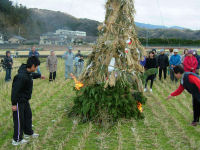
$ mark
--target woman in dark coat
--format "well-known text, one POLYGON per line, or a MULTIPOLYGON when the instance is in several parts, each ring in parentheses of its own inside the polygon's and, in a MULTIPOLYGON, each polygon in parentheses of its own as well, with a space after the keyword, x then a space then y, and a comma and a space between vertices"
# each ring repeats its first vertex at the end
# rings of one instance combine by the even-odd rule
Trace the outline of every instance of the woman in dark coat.
MULTIPOLYGON (((149 57, 146 59, 146 63, 144 67, 146 71, 147 70, 154 68, 157 68, 157 62, 155 57, 154 56, 154 52, 150 51, 152 52, 149 52, 149 57)), ((152 92, 153 82, 154 82, 155 74, 148 76, 146 80, 144 92, 148 91, 147 90, 147 85, 149 80, 151 80, 150 88, 150 92, 152 92)))

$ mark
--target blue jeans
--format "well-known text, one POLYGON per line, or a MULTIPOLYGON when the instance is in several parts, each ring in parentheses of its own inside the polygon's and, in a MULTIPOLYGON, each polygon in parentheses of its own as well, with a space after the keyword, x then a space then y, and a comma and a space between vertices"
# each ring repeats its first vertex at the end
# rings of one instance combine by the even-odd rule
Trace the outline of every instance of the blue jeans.
POLYGON ((11 80, 11 69, 6 69, 6 73, 5 80, 7 82, 11 80))
POLYGON ((71 78, 70 74, 73 73, 73 65, 65 65, 65 79, 71 78))

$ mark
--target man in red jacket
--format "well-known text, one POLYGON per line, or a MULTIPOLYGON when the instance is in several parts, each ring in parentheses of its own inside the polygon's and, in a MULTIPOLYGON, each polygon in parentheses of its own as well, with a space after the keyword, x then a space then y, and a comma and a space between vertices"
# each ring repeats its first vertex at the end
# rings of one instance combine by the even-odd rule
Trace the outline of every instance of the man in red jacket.
POLYGON ((176 66, 174 69, 175 76, 177 79, 181 79, 181 82, 179 88, 174 92, 169 95, 167 99, 171 99, 172 97, 180 95, 184 90, 185 89, 192 95, 193 101, 193 120, 191 124, 193 126, 197 126, 199 121, 200 113, 200 76, 191 72, 185 72, 184 74, 184 68, 183 70, 182 66, 176 66))

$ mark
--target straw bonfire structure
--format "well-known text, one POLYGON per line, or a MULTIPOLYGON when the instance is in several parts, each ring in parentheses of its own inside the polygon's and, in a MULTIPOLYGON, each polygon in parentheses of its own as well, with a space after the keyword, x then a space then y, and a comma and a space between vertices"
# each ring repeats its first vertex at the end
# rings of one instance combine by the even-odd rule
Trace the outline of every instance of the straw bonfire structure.
POLYGON ((103 119, 102 114, 110 120, 116 120, 120 118, 130 118, 132 117, 141 118, 142 114, 142 104, 144 104, 146 100, 142 93, 143 89, 142 83, 139 75, 143 72, 143 68, 140 66, 139 61, 144 55, 144 49, 138 39, 135 28, 134 19, 135 10, 134 7, 134 0, 108 0, 106 4, 106 14, 104 23, 98 27, 99 32, 99 36, 97 43, 92 52, 89 58, 87 66, 79 80, 85 85, 80 91, 77 91, 77 96, 74 101, 73 113, 80 116, 84 119, 88 120, 103 119))

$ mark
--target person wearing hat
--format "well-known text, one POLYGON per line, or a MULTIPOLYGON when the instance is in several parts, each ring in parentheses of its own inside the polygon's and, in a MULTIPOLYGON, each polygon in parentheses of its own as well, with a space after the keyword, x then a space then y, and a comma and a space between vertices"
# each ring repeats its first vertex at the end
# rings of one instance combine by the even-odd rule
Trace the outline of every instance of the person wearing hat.
POLYGON ((72 51, 74 49, 70 46, 69 48, 68 46, 68 51, 62 56, 65 61, 65 79, 68 80, 66 79, 71 78, 70 74, 73 73, 73 67, 74 55, 72 51))
POLYGON ((50 73, 49 78, 50 83, 51 81, 55 81, 56 77, 57 65, 57 56, 56 56, 54 51, 53 50, 50 52, 50 56, 48 56, 46 64, 47 65, 47 69, 48 69, 50 73))
POLYGON ((158 62, 159 74, 159 78, 161 81, 162 75, 162 71, 164 74, 164 79, 166 79, 167 75, 167 68, 169 65, 169 60, 167 55, 165 55, 165 49, 161 49, 160 51, 160 55, 158 57, 158 62))
POLYGON ((11 54, 9 50, 8 52, 7 50, 6 55, 3 62, 4 64, 5 69, 6 73, 5 80, 7 82, 11 80, 11 72, 13 64, 13 59, 11 58, 11 54))
POLYGON ((199 74, 200 64, 200 54, 199 56, 197 50, 194 50, 193 53, 194 56, 196 57, 198 64, 196 71, 196 74, 199 74))
MULTIPOLYGON (((40 55, 38 51, 36 51, 36 47, 34 46, 32 46, 31 51, 29 53, 29 57, 35 56, 35 57, 39 58, 40 55)), ((40 67, 38 65, 37 72, 37 73, 41 74, 40 67)))
POLYGON ((169 61, 170 65, 170 77, 171 81, 174 81, 174 79, 177 83, 177 80, 174 75, 174 69, 173 71, 174 67, 175 67, 181 64, 181 56, 178 54, 179 50, 178 49, 174 49, 174 53, 170 58, 170 63, 169 61))
POLYGON ((181 79, 181 82, 179 88, 168 96, 167 100, 171 99, 173 97, 180 95, 184 90, 185 89, 192 95, 193 107, 193 120, 191 124, 193 126, 197 126, 199 124, 200 112, 200 76, 197 75, 197 74, 190 72, 185 72, 184 74, 184 70, 182 66, 180 65, 175 67, 174 68, 174 72, 177 79, 181 79))
POLYGON ((196 73, 196 70, 198 66, 198 64, 197 60, 195 56, 193 56, 193 50, 189 50, 188 52, 188 56, 186 56, 183 63, 184 67, 184 71, 187 72, 191 72, 196 73))

